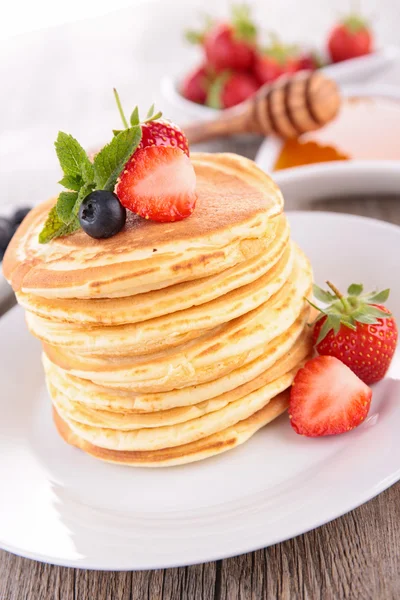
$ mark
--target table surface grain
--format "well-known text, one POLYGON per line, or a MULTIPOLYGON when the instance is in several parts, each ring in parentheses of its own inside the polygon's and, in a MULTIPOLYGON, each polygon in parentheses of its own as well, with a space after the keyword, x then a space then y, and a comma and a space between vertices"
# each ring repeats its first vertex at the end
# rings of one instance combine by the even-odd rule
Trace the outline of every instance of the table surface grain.
MULTIPOLYGON (((400 482, 371 501, 342 517, 315 530, 291 540, 250 554, 206 564, 165 570, 134 572, 97 572, 49 566, 0 551, 0 600, 239 600, 259 600, 264 599, 295 600, 299 599, 316 600, 398 600, 400 596, 400 482)), ((396 197, 340 198, 313 203, 302 208, 350 213, 370 216, 400 225, 400 196, 396 197)), ((231 142, 229 148, 253 157, 256 149, 255 145, 247 144, 236 145, 231 142)), ((287 197, 286 208, 296 208, 287 197)))

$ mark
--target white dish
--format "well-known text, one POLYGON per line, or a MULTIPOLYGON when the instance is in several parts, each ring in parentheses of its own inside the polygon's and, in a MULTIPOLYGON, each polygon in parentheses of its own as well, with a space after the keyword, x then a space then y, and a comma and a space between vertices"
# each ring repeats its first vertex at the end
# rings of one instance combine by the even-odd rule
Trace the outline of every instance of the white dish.
MULTIPOLYGON (((272 170, 282 148, 283 140, 274 136, 270 136, 264 140, 260 147, 255 160, 259 167, 269 173, 273 173, 273 177, 285 196, 299 208, 303 201, 343 195, 384 193, 397 195, 400 188, 400 161, 390 160, 364 160, 336 161, 306 165, 275 171, 272 170)), ((345 86, 344 91, 345 96, 385 97, 400 100, 400 87, 370 84, 361 86, 345 86)))
MULTIPOLYGON (((386 69, 399 57, 399 48, 392 46, 387 46, 367 56, 349 60, 327 66, 322 69, 328 76, 335 80, 340 84, 358 83, 365 81, 378 73, 382 73, 386 69)), ((221 111, 189 101, 181 95, 179 90, 180 78, 165 76, 161 81, 161 90, 164 98, 172 108, 178 109, 180 114, 187 118, 200 119, 207 119, 212 118, 219 114, 221 111)))
MULTIPOLYGON (((101 463, 64 443, 58 436, 51 420, 50 402, 44 386, 39 345, 27 332, 21 309, 15 308, 0 320, 0 374, 2 385, 0 431, 0 547, 18 554, 46 562, 75 567, 120 570, 159 568, 208 561, 257 549, 300 534, 339 516, 371 498, 400 479, 400 352, 396 356, 388 378, 375 387, 371 412, 364 424, 351 433, 331 438, 309 439, 294 434, 286 414, 236 450, 196 464, 166 469, 134 469, 101 463)), ((321 283, 328 277, 343 288, 354 280, 362 280, 368 288, 393 286, 389 305, 400 318, 400 280, 392 275, 397 272, 400 247, 400 228, 369 219, 324 213, 291 213, 292 234, 312 259, 317 280, 321 283)))

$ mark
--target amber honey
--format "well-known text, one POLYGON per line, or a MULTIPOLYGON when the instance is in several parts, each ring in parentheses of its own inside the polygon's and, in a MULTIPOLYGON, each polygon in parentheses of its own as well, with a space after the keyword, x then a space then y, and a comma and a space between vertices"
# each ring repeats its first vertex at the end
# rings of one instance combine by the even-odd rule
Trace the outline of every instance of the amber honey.
POLYGON ((319 130, 305 134, 296 140, 289 140, 285 142, 274 166, 275 171, 296 166, 339 160, 400 160, 400 102, 386 98, 371 98, 355 97, 344 100, 340 111, 336 119, 319 130))

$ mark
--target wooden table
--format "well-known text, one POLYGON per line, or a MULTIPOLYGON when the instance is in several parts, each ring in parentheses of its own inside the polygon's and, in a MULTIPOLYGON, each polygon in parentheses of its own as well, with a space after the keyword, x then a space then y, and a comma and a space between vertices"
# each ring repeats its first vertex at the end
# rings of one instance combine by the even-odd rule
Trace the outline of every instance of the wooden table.
MULTIPOLYGON (((400 596, 400 482, 365 505, 326 525, 294 539, 253 553, 202 565, 156 571, 111 573, 75 570, 44 565, 0 551, 0 600, 255 600, 268 599, 291 600, 398 600, 400 596)), ((400 224, 400 197, 344 198, 314 203, 306 208, 313 210, 327 210, 365 215, 400 224)), ((254 157, 255 148, 247 145, 235 149, 254 157)), ((288 197, 285 204, 287 209, 295 208, 288 197)))

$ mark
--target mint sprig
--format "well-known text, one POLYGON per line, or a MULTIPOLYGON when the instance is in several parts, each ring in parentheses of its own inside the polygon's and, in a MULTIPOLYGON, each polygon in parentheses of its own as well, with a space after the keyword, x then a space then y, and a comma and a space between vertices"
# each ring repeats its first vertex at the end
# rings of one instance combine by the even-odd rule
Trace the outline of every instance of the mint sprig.
POLYGON ((80 224, 77 218, 73 219, 70 224, 65 224, 58 215, 57 208, 55 205, 50 211, 47 218, 45 225, 39 235, 39 243, 47 243, 53 239, 63 236, 71 234, 80 228, 80 224))
POLYGON ((93 164, 94 172, 94 181, 96 185, 96 189, 100 189, 112 191, 114 188, 118 177, 127 161, 138 146, 140 142, 142 134, 140 124, 136 126, 126 129, 117 134, 96 156, 93 164))
POLYGON ((43 228, 39 235, 39 243, 47 243, 55 238, 71 234, 80 228, 78 216, 80 206, 84 199, 94 190, 104 190, 113 191, 118 178, 125 165, 140 143, 142 134, 141 127, 139 123, 133 126, 117 133, 111 141, 97 154, 92 164, 86 152, 75 138, 68 134, 59 132, 55 145, 56 151, 63 173, 63 178, 58 182, 68 190, 60 193, 56 204, 50 211, 43 228))

